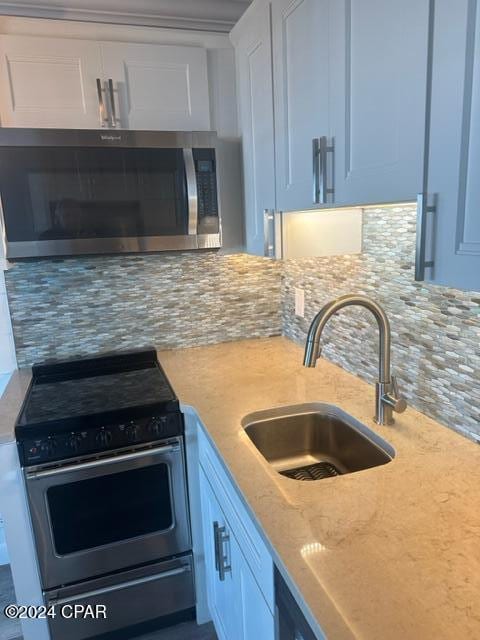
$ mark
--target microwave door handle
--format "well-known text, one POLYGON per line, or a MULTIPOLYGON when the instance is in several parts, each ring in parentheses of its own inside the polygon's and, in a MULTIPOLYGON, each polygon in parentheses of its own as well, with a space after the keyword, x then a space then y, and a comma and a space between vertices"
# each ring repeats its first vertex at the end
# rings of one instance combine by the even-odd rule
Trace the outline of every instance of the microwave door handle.
POLYGON ((196 236, 198 227, 198 201, 197 186, 195 166, 193 155, 193 150, 189 148, 184 148, 183 153, 185 169, 188 203, 188 236, 196 236))

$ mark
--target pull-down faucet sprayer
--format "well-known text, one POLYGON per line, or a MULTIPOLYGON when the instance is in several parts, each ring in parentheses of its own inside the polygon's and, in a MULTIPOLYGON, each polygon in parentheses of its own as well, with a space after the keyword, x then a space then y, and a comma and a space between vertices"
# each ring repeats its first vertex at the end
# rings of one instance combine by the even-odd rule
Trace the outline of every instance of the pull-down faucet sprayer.
POLYGON ((379 424, 394 424, 393 411, 400 413, 404 412, 407 407, 406 401, 399 393, 395 377, 391 375, 390 366, 391 338, 390 323, 382 307, 371 299, 365 296, 349 294, 334 300, 324 306, 312 321, 308 334, 305 350, 304 361, 304 366, 315 367, 321 351, 320 340, 323 330, 329 319, 341 309, 348 306, 361 306, 371 311, 377 321, 379 332, 379 373, 376 392, 375 421, 379 424))

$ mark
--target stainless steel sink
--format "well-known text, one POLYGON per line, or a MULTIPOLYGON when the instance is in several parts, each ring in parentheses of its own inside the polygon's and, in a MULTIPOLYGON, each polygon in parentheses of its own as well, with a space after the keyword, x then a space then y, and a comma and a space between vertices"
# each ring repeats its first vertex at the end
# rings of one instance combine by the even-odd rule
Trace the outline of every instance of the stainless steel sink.
POLYGON ((394 449, 384 440, 364 425, 336 406, 322 403, 310 403, 252 413, 243 418, 242 425, 254 445, 275 470, 288 477, 298 480, 314 480, 351 473, 385 464, 391 461, 395 454, 394 449))

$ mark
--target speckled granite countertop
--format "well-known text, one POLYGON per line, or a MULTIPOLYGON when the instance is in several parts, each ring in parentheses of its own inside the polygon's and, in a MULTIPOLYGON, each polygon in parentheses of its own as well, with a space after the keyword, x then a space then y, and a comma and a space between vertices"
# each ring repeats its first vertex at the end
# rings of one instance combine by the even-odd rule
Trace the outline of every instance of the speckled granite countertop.
POLYGON ((480 447, 412 409, 396 417, 396 425, 382 427, 373 423, 374 388, 322 359, 314 370, 302 367, 302 350, 284 337, 222 344, 206 347, 159 352, 160 359, 181 401, 197 410, 221 456, 273 549, 297 586, 310 610, 330 639, 401 640, 478 639, 480 635, 480 447), (276 473, 255 449, 241 428, 241 419, 250 412, 280 406, 314 401, 330 402, 341 407, 386 439, 396 450, 396 458, 387 465, 345 476, 311 483, 295 482, 276 473))

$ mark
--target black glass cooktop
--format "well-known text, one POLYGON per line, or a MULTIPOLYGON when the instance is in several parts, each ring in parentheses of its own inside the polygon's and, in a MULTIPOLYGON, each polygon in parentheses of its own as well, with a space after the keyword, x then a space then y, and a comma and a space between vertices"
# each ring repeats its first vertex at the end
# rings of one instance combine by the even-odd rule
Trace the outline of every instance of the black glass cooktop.
POLYGON ((33 380, 23 408, 17 421, 17 427, 42 424, 89 417, 142 407, 155 407, 159 409, 177 402, 175 394, 158 362, 154 350, 125 354, 36 366, 33 370, 33 380))

